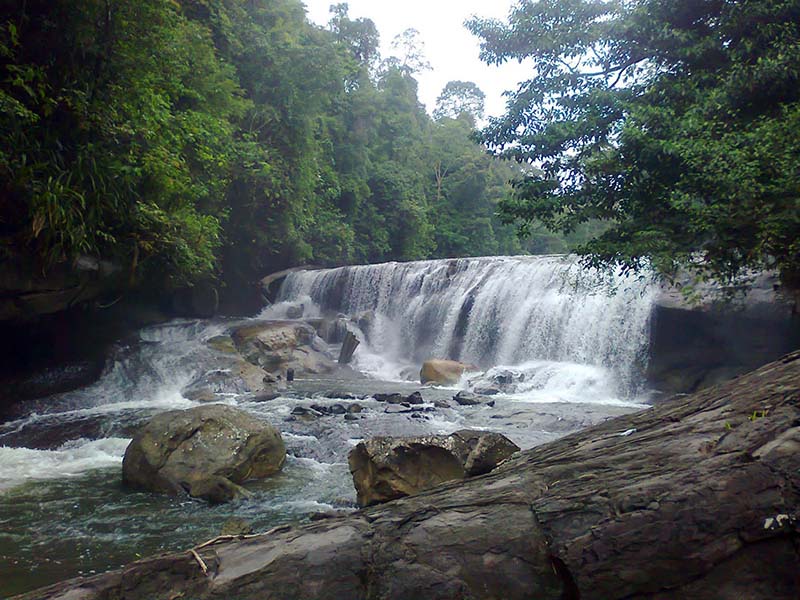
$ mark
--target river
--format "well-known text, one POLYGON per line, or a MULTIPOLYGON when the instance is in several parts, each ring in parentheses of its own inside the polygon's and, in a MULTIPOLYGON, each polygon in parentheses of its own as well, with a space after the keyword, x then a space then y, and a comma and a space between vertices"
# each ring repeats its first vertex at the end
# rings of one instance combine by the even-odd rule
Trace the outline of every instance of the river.
POLYGON ((87 388, 17 405, 14 418, 0 426, 0 598, 69 577, 100 572, 157 552, 187 548, 217 535, 228 518, 242 518, 258 532, 330 509, 354 510, 355 494, 347 467, 347 453, 358 441, 377 435, 415 435, 478 428, 501 432, 526 449, 615 416, 647 407, 648 390, 643 380, 655 286, 644 280, 582 270, 571 257, 534 257, 502 257, 386 264, 290 274, 284 283, 277 303, 253 318, 282 318, 302 312, 304 320, 339 314, 348 318, 361 341, 352 364, 362 377, 300 379, 288 385, 279 398, 268 401, 236 389, 218 389, 217 400, 248 411, 281 429, 290 455, 283 473, 267 481, 246 486, 255 494, 244 501, 222 506, 125 490, 120 481, 122 456, 135 428, 155 413, 200 405, 181 394, 194 379, 219 368, 219 356, 206 342, 243 323, 242 319, 180 320, 146 328, 113 350, 101 379, 87 388), (500 377, 512 383, 493 396, 494 406, 440 408, 423 414, 393 414, 369 396, 375 392, 421 392, 426 402, 451 399, 459 389, 494 386, 500 377), (417 373, 421 362, 429 357, 447 357, 477 364, 482 370, 450 388, 424 387, 407 379, 409 371, 417 373), (289 418, 295 406, 355 402, 367 408, 360 420, 348 421, 333 415, 310 420, 289 418))

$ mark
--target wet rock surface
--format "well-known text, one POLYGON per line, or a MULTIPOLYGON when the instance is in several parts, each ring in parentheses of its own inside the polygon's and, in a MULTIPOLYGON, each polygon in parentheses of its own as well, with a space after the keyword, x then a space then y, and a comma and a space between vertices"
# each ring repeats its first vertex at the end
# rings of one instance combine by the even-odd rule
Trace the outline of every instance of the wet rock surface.
POLYGON ((447 436, 428 436, 413 438, 375 438, 358 444, 349 454, 349 466, 358 495, 359 506, 368 506, 415 494, 444 482, 487 473, 520 449, 504 436, 497 433, 463 430, 447 436))
POLYGON ((800 596, 797 566, 800 562, 800 352, 730 382, 644 412, 621 417, 517 455, 486 476, 443 484, 423 493, 357 512, 294 528, 282 528, 254 538, 211 545, 196 550, 207 572, 191 553, 177 553, 144 560, 109 574, 66 582, 23 596, 27 600, 188 597, 198 600, 214 598, 379 599, 397 598, 594 599, 633 598, 733 599, 750 598, 794 599, 800 596))
POLYGON ((255 393, 262 392, 278 380, 261 368, 237 357, 229 357, 226 368, 212 369, 199 376, 182 390, 182 395, 189 400, 204 402, 211 402, 219 400, 218 394, 243 393, 255 393))
POLYGON ((456 403, 462 406, 474 406, 482 404, 483 400, 477 395, 473 393, 469 392, 462 391, 455 395, 453 399, 456 403))
POLYGON ((234 345, 245 360, 271 373, 283 373, 292 368, 298 376, 313 374, 332 373, 337 369, 337 364, 330 354, 324 341, 318 337, 314 328, 306 323, 294 321, 259 321, 236 328, 231 335, 234 345))
POLYGON ((222 405, 210 405, 183 411, 171 411, 158 415, 137 432, 127 449, 123 461, 123 481, 130 487, 175 495, 184 493, 216 503, 231 501, 247 494, 238 484, 251 479, 262 479, 280 471, 287 453, 280 433, 274 428, 237 409, 222 405))
POLYGON ((349 319, 343 316, 334 318, 320 318, 306 319, 306 322, 314 328, 320 338, 329 344, 340 344, 344 341, 345 337, 349 330, 348 327, 349 319))
POLYGON ((478 370, 476 367, 452 360, 437 360, 424 361, 420 373, 420 379, 421 383, 425 384, 429 383, 441 385, 452 385, 457 383, 465 372, 478 370))

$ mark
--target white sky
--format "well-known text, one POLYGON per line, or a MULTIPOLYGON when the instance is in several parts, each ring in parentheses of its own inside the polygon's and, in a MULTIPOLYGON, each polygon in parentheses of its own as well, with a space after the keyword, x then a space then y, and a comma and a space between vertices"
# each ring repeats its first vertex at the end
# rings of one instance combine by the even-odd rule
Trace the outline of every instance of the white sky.
MULTIPOLYGON (((502 92, 515 89, 520 81, 530 78, 530 69, 516 63, 508 63, 499 67, 487 65, 479 60, 479 41, 463 25, 464 21, 474 14, 483 17, 506 18, 515 0, 349 0, 349 16, 353 19, 365 17, 374 21, 381 35, 381 51, 384 56, 391 55, 390 45, 395 36, 409 28, 417 29, 425 45, 424 53, 434 70, 416 75, 419 85, 419 97, 430 113, 434 108, 436 99, 447 82, 453 80, 474 81, 486 95, 486 116, 498 116, 504 112, 505 102, 502 92)), ((327 25, 330 17, 329 7, 338 0, 304 0, 310 20, 319 25, 327 25)))

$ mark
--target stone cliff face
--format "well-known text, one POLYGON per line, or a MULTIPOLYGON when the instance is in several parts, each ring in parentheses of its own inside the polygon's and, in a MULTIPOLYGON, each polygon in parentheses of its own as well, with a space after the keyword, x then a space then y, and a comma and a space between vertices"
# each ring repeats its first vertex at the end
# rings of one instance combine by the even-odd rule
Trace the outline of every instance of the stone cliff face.
POLYGON ((761 273, 750 282, 751 287, 746 294, 725 299, 725 290, 712 284, 699 285, 688 299, 676 288, 664 288, 656 300, 651 322, 650 355, 647 378, 654 387, 668 395, 674 393, 690 393, 747 372, 800 347, 800 315, 798 311, 798 293, 782 287, 774 273, 761 273))
POLYGON ((93 300, 119 283, 117 279, 120 268, 108 262, 85 256, 71 263, 58 264, 44 271, 32 261, 20 258, 12 258, 0 262, 0 321, 24 321, 67 310, 93 300))
POLYGON ((219 301, 216 288, 208 282, 177 290, 130 289, 127 270, 106 261, 84 255, 75 261, 56 264, 45 270, 32 260, 17 256, 0 260, 0 339, 10 342, 0 347, 0 415, 13 403, 20 400, 39 398, 89 385, 100 375, 109 346, 146 325, 161 322, 171 317, 211 318, 216 313, 219 301))
POLYGON ((637 414, 625 416, 518 455, 489 474, 462 482, 444 484, 424 493, 354 513, 295 528, 286 526, 256 537, 218 540, 187 552, 140 561, 124 569, 88 579, 67 582, 20 597, 26 600, 71 600, 184 598, 287 599, 563 599, 797 599, 800 591, 800 351, 735 380, 637 414))

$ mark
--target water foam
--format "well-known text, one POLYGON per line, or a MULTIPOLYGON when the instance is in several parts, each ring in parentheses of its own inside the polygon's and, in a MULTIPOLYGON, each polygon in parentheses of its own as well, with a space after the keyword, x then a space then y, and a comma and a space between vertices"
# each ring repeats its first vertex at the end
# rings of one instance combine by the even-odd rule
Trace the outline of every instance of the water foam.
POLYGON ((119 468, 125 451, 131 440, 120 438, 107 438, 98 440, 90 440, 80 439, 68 442, 56 450, 36 450, 25 448, 14 448, 0 447, 0 491, 8 490, 32 480, 60 479, 80 476, 90 471, 107 468, 119 468))

